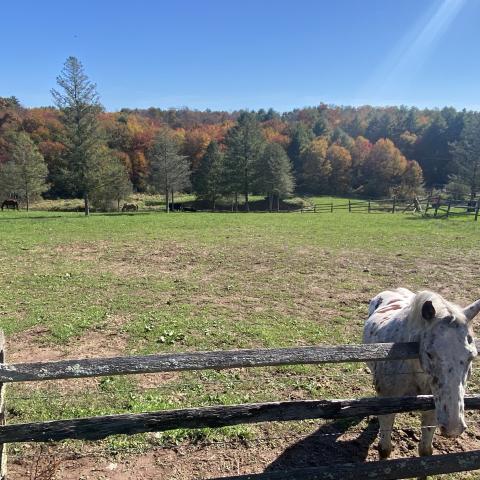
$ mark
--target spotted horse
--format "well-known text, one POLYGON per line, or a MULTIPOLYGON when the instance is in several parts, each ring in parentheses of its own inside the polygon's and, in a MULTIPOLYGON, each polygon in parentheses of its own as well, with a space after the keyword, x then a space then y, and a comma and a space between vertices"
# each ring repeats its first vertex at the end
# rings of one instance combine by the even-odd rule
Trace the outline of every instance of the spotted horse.
MULTIPOLYGON (((473 336, 471 322, 480 310, 480 299, 463 309, 449 302, 440 295, 430 291, 422 291, 415 294, 408 289, 400 288, 395 290, 382 292, 372 299, 369 306, 369 316, 365 323, 363 343, 419 342, 419 359, 369 363, 378 396, 386 397, 401 396, 434 395, 435 410, 422 412, 422 435, 419 446, 419 454, 423 456, 432 455, 432 440, 437 425, 442 436, 449 437, 459 437, 466 428, 464 413, 464 397, 467 380, 471 374, 472 360, 478 355, 473 336)), ((388 458, 392 452, 391 434, 396 414, 379 415, 380 430, 379 453, 381 458, 388 458)))

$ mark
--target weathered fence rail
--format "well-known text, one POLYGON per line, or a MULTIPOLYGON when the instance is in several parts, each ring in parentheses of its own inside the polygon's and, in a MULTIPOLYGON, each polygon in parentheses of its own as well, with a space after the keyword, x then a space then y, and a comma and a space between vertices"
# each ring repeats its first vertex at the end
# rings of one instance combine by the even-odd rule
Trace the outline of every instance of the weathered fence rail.
POLYGON ((433 209, 433 217, 439 217, 460 216, 473 216, 476 222, 478 219, 480 208, 480 199, 462 199, 458 200, 450 199, 445 199, 440 196, 427 197, 425 211, 426 216, 433 209))
MULTIPOLYGON (((430 410, 434 408, 433 396, 426 395, 414 397, 395 397, 385 398, 371 397, 360 399, 287 401, 180 409, 145 413, 112 415, 7 425, 0 427, 0 443, 58 441, 68 439, 97 440, 118 434, 134 434, 150 432, 160 432, 178 429, 213 428, 256 423, 294 421, 312 419, 338 419, 385 414, 430 410)), ((480 395, 465 396, 465 409, 470 410, 480 409, 480 395)))
POLYGON ((366 213, 377 212, 383 212, 394 213, 398 212, 400 208, 408 206, 408 203, 402 202, 395 198, 390 199, 357 200, 348 200, 348 203, 334 203, 332 202, 318 203, 306 206, 301 209, 301 213, 320 213, 333 212, 341 210, 351 212, 362 212, 366 213))
MULTIPOLYGON (((261 367, 281 365, 400 360, 418 358, 418 344, 414 343, 328 346, 310 346, 290 348, 200 352, 124 357, 101 358, 29 363, 0 364, 0 449, 2 469, 0 479, 6 480, 6 444, 17 442, 39 442, 78 439, 96 440, 115 434, 133 434, 182 428, 211 428, 264 422, 315 419, 335 419, 432 409, 434 405, 432 396, 389 398, 369 398, 338 400, 315 400, 274 402, 192 408, 133 414, 125 414, 5 425, 3 410, 4 388, 6 383, 101 376, 191 370, 261 367)), ((398 479, 433 473, 448 473, 480 468, 480 450, 451 456, 445 455, 419 459, 407 459, 359 464, 335 465, 333 472, 332 467, 282 472, 275 472, 235 477, 239 479, 325 479, 334 480, 359 478, 363 472, 368 479, 398 479)), ((480 410, 480 395, 472 395, 465 398, 465 408, 480 410)), ((3 336, 0 331, 0 361, 4 361, 3 336)), ((480 341, 476 339, 476 345, 480 350, 480 341)))
MULTIPOLYGON (((258 474, 243 475, 232 477, 222 477, 222 480, 359 480, 363 479, 376 480, 392 480, 407 479, 417 477, 419 473, 423 476, 429 475, 446 474, 480 469, 480 451, 456 453, 416 458, 388 460, 375 462, 339 464, 321 467, 314 467, 285 471, 274 471, 258 474)), ((217 478, 212 480, 221 480, 217 478)))
MULTIPOLYGON (((83 359, 46 362, 7 364, 0 365, 0 381, 5 383, 117 375, 193 370, 241 368, 301 364, 355 362, 372 361, 386 359, 390 360, 411 359, 418 357, 418 343, 384 343, 384 344, 328 346, 313 346, 271 349, 250 349, 227 351, 198 352, 137 356, 83 359)), ((477 345, 480 349, 480 340, 477 345)))
POLYGON ((480 213, 480 199, 472 200, 462 199, 460 200, 446 199, 439 196, 431 196, 420 199, 416 197, 411 201, 400 200, 395 197, 390 199, 348 200, 348 203, 318 203, 306 206, 301 209, 301 213, 319 213, 334 212, 340 210, 345 210, 356 213, 368 213, 377 212, 392 213, 412 211, 416 211, 426 216, 432 215, 436 217, 463 216, 473 216, 474 220, 477 221, 480 213))

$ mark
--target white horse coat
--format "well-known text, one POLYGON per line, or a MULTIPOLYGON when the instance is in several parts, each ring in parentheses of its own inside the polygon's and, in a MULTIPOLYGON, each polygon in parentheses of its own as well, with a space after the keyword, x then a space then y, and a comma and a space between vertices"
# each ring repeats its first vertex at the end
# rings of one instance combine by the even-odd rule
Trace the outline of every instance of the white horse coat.
MULTIPOLYGON (((369 366, 373 374, 376 391, 379 396, 414 396, 422 394, 433 394, 435 402, 435 411, 423 413, 422 426, 422 439, 419 449, 421 455, 428 455, 432 453, 433 426, 438 424, 442 435, 455 437, 460 435, 466 428, 464 417, 464 398, 466 383, 470 372, 472 360, 477 354, 472 332, 470 322, 480 309, 480 300, 463 309, 447 301, 436 293, 425 291, 416 294, 404 288, 382 292, 371 300, 369 307, 369 315, 364 328, 363 343, 418 342, 420 346, 419 359, 400 361, 370 362, 369 366)), ((379 451, 382 458, 388 457, 391 452, 391 433, 395 415, 379 415, 380 427, 380 438, 379 451)))

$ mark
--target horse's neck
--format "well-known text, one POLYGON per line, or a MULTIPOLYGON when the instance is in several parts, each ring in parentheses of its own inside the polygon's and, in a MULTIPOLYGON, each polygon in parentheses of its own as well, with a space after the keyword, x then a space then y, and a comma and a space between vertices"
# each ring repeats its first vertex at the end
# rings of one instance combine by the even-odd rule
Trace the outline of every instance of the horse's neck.
POLYGON ((404 324, 404 333, 409 342, 419 342, 422 335, 424 326, 419 324, 418 320, 411 317, 410 313, 410 309, 411 308, 407 307, 406 316, 404 324))

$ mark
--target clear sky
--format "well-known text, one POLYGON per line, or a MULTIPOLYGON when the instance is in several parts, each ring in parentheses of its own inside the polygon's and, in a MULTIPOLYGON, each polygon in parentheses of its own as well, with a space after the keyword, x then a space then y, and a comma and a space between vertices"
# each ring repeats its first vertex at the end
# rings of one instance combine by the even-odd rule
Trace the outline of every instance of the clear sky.
POLYGON ((272 107, 281 111, 322 102, 346 105, 352 104, 438 106, 450 105, 460 108, 480 109, 480 0, 79 0, 2 0, 0 4, 1 31, 0 54, 0 96, 16 95, 25 106, 51 105, 50 91, 66 57, 74 54, 81 60, 90 78, 97 83, 102 102, 109 111, 124 107, 183 107, 231 110, 243 108, 255 109, 272 107))

